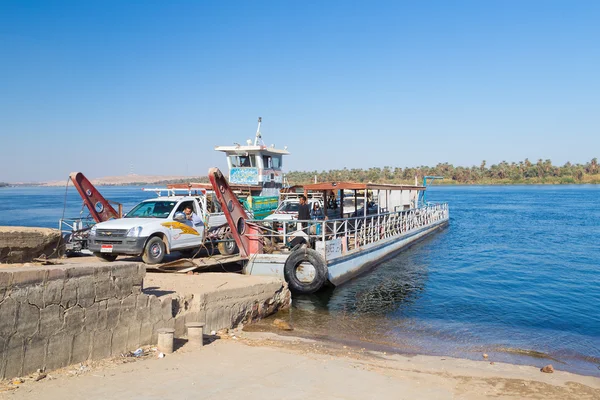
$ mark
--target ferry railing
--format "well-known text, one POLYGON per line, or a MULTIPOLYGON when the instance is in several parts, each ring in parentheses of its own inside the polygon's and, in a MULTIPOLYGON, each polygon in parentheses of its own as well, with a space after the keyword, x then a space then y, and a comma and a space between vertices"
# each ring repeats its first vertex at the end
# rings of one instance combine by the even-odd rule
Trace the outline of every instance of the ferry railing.
POLYGON ((298 244, 303 242, 310 243, 312 247, 317 247, 316 243, 341 239, 341 251, 333 255, 328 253, 324 245, 320 248, 325 259, 345 254, 350 251, 392 237, 396 236, 434 224, 449 217, 448 203, 429 203, 422 207, 406 210, 383 213, 373 215, 345 218, 318 220, 250 220, 246 223, 258 225, 261 229, 260 238, 263 242, 265 252, 271 253, 284 252, 291 250, 298 244))

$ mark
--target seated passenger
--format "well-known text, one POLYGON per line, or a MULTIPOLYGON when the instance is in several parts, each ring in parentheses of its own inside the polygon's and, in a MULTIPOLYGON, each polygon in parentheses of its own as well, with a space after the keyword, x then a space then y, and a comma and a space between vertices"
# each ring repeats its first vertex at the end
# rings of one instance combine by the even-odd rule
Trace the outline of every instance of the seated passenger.
POLYGON ((323 210, 322 210, 317 202, 316 201, 313 205, 313 207, 310 214, 311 215, 311 219, 315 220, 319 220, 324 219, 324 215, 323 210))
POLYGON ((198 226, 202 226, 203 224, 202 220, 198 215, 193 212, 192 207, 191 205, 186 205, 183 211, 186 217, 185 223, 193 228, 195 228, 198 226))

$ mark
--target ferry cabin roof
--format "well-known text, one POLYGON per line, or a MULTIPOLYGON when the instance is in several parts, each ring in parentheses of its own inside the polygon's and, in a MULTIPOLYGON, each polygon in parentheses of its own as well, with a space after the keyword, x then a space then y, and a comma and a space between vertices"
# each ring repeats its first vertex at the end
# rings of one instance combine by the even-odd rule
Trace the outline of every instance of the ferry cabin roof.
POLYGON ((313 191, 340 190, 387 190, 391 191, 398 190, 413 190, 422 191, 426 189, 424 186, 407 185, 387 184, 352 182, 323 182, 319 183, 304 185, 304 189, 313 191))
MULTIPOLYGON (((415 208, 418 206, 423 193, 427 188, 423 186, 388 184, 349 182, 324 182, 312 184, 304 185, 305 194, 310 191, 315 192, 322 192, 325 196, 329 193, 335 193, 338 191, 340 198, 340 215, 344 217, 344 191, 354 191, 353 196, 345 196, 354 198, 354 205, 351 209, 355 214, 358 213, 358 199, 363 200, 363 205, 370 199, 376 207, 377 213, 391 212, 415 208), (368 196, 370 191, 373 196, 368 196), (359 195, 358 191, 363 192, 359 195)), ((361 212, 366 216, 369 212, 369 207, 363 206, 361 212)), ((327 210, 328 205, 326 201, 324 205, 327 210)))

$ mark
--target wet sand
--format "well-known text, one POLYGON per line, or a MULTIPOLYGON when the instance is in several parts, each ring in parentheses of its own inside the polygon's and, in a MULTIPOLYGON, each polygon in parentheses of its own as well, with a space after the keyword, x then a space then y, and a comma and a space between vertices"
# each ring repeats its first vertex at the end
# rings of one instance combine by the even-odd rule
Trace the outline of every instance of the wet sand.
POLYGON ((145 359, 119 358, 84 367, 73 366, 54 373, 39 382, 27 380, 16 389, 10 384, 0 385, 0 399, 43 399, 85 398, 90 400, 112 398, 142 399, 233 398, 258 399, 466 399, 600 399, 600 379, 558 371, 551 374, 542 373, 535 367, 440 357, 395 355, 332 343, 304 339, 267 332, 238 332, 227 334, 200 349, 191 349, 185 344, 173 354, 159 360, 153 352, 145 359))

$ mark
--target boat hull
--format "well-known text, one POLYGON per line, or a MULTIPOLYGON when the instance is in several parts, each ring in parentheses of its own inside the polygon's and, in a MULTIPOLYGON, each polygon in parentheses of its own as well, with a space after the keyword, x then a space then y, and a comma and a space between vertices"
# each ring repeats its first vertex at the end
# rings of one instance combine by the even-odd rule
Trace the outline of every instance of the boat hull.
MULTIPOLYGON (((328 280, 333 285, 338 286, 367 271, 382 261, 396 254, 412 244, 446 227, 450 221, 446 218, 416 229, 412 230, 395 236, 362 246, 341 256, 327 260, 328 280)), ((245 274, 277 277, 284 280, 284 267, 289 254, 255 254, 250 257, 243 270, 245 274)))

